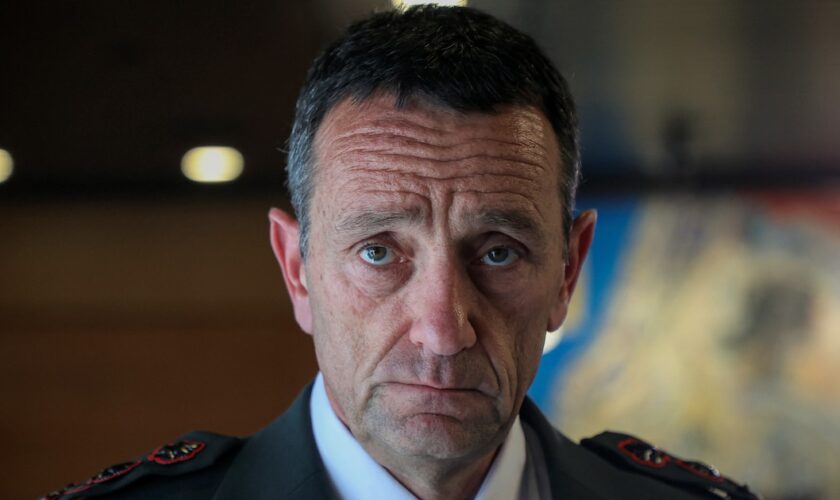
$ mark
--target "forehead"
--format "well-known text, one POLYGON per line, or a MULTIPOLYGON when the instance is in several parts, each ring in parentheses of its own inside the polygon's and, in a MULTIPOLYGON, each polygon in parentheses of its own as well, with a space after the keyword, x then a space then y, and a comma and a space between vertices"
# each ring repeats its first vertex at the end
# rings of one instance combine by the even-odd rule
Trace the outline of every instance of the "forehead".
POLYGON ((542 113, 534 107, 514 106, 502 107, 492 113, 463 113, 416 99, 397 109, 391 95, 377 95, 358 103, 346 99, 330 110, 322 122, 314 140, 315 198, 346 210, 373 203, 416 203, 422 212, 422 205, 447 197, 456 207, 490 201, 511 205, 529 205, 538 213, 547 202, 546 194, 559 204, 558 188, 560 161, 559 148, 551 125, 542 113))
POLYGON ((559 152, 555 134, 550 124, 541 111, 532 106, 501 106, 493 113, 470 112, 466 113, 432 104, 420 98, 409 99, 404 105, 397 107, 394 97, 389 94, 377 94, 359 103, 348 97, 332 107, 325 116, 315 136, 314 146, 315 156, 323 160, 347 147, 353 148, 355 143, 375 141, 383 147, 404 145, 407 140, 414 139, 432 146, 453 147, 468 141, 485 141, 492 151, 514 156, 521 155, 521 159, 539 162, 558 158, 559 152))

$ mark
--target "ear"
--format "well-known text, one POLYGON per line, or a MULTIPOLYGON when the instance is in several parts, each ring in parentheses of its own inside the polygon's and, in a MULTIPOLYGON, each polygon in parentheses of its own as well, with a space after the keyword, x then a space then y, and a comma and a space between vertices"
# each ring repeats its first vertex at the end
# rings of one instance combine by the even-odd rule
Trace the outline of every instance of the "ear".
POLYGON ((270 242, 276 258, 281 269, 284 279, 293 307, 296 320, 302 330, 309 334, 312 334, 312 314, 305 272, 305 268, 300 249, 300 235, 299 224, 292 216, 277 208, 273 208, 269 211, 270 229, 270 242))
POLYGON ((565 265, 562 287, 556 303, 550 313, 547 331, 554 331, 559 329, 566 317, 570 300, 572 296, 584 262, 592 242, 597 218, 597 213, 593 210, 587 210, 576 218, 573 222, 569 237, 568 248, 568 254, 565 265))

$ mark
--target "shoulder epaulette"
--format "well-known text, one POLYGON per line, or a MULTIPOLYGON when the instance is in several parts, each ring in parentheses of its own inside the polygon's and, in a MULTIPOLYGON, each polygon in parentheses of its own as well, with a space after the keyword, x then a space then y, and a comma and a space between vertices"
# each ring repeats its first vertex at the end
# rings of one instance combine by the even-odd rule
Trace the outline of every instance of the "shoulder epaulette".
POLYGON ((761 497, 750 490, 746 485, 740 484, 723 475, 715 468, 700 462, 681 459, 633 436, 614 432, 604 432, 596 436, 582 440, 581 445, 621 468, 642 474, 667 483, 678 488, 691 491, 705 497, 729 500, 757 500, 761 497))
POLYGON ((86 480, 70 484, 44 496, 39 500, 55 500, 94 496, 118 491, 143 478, 151 476, 178 476, 201 470, 211 466, 221 457, 241 444, 242 439, 208 432, 196 431, 185 435, 170 443, 159 447, 147 454, 135 460, 125 462, 108 467, 86 480))

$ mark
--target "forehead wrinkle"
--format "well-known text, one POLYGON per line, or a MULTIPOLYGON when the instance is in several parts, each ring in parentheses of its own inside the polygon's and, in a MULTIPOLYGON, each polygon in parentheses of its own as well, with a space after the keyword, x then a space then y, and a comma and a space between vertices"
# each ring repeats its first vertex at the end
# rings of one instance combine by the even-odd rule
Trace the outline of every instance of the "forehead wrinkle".
POLYGON ((343 233, 368 233, 373 231, 378 232, 397 226, 405 225, 412 226, 422 225, 425 219, 423 212, 419 207, 407 207, 398 209, 369 209, 354 213, 350 212, 340 219, 335 226, 336 231, 343 233))
POLYGON ((337 136, 330 143, 329 157, 336 158, 347 156, 362 156, 366 154, 376 156, 398 155, 398 157, 414 157, 437 161, 458 161, 477 157, 504 160, 530 165, 543 170, 552 162, 549 158, 549 152, 543 144, 529 137, 523 136, 513 140, 493 137, 479 136, 467 138, 467 142, 461 139, 438 142, 408 134, 390 131, 380 132, 366 128, 359 128, 337 136))
MULTIPOLYGON (((473 165, 464 166, 472 167, 486 157, 489 161, 478 165, 486 171, 493 160, 502 164, 499 168, 511 168, 525 172, 538 169, 533 182, 543 184, 539 178, 546 175, 554 177, 561 168, 558 148, 553 130, 547 120, 538 109, 526 106, 503 106, 492 113, 466 113, 439 106, 420 100, 397 109, 393 96, 384 93, 358 102, 348 99, 339 103, 330 110, 316 133, 314 148, 313 172, 317 178, 330 164, 339 163, 351 166, 355 163, 364 163, 368 166, 383 163, 388 150, 408 145, 414 148, 452 151, 452 162, 465 160, 473 165), (486 153, 488 149, 506 150, 501 157, 486 153)), ((400 159, 416 160, 422 158, 429 163, 441 164, 448 160, 438 153, 431 156, 428 150, 416 155, 386 157, 393 162, 400 159)))
MULTIPOLYGON (((329 172, 331 188, 321 194, 333 199, 341 193, 371 193, 375 185, 382 193, 373 195, 385 201, 388 192, 402 191, 429 200, 440 195, 449 198, 458 193, 491 194, 503 197, 513 204, 536 214, 536 220, 547 220, 544 213, 548 209, 538 201, 544 198, 545 189, 562 168, 559 148, 552 128, 540 111, 531 107, 509 106, 501 107, 493 113, 464 113, 421 101, 397 109, 392 98, 386 95, 355 103, 348 100, 337 104, 328 112, 316 133, 314 148, 316 158, 314 172, 317 178, 329 172)), ((346 205, 357 205, 358 195, 346 205)), ((336 206, 336 214, 341 214, 342 208, 336 206)))
POLYGON ((328 130, 335 133, 330 142, 340 141, 351 136, 376 136, 414 139, 423 135, 426 143, 443 145, 460 142, 464 139, 494 141, 506 146, 519 146, 539 150, 547 157, 552 156, 547 146, 556 144, 553 129, 541 111, 532 106, 505 105, 491 113, 475 112, 462 112, 430 103, 420 99, 407 105, 397 108, 393 96, 385 94, 372 97, 359 102, 348 99, 341 101, 328 112, 316 134, 316 140, 328 130), (495 131, 499 129, 507 130, 498 137, 487 136, 487 130, 495 131), (358 117, 367 115, 367 119, 359 122, 358 117), (505 140, 508 136, 513 140, 505 140))
POLYGON ((387 170, 360 166, 353 169, 363 175, 342 182, 339 186, 339 191, 356 192, 370 194, 379 194, 383 197, 396 194, 406 196, 418 196, 427 200, 434 192, 439 191, 441 184, 454 181, 455 185, 443 186, 444 191, 455 194, 497 195, 518 198, 534 208, 540 219, 544 220, 545 216, 539 205, 531 194, 538 192, 542 184, 537 180, 529 177, 513 174, 497 174, 491 173, 438 176, 431 177, 412 171, 407 172, 399 169, 387 170), (470 182, 478 177, 499 177, 504 179, 506 189, 481 189, 470 182), (387 189, 378 189, 370 187, 373 181, 380 186, 392 186, 387 189), (401 188, 407 184, 413 188, 409 189, 401 188))
MULTIPOLYGON (((372 168, 368 165, 351 168, 351 170, 360 174, 364 178, 369 177, 384 177, 378 182, 399 183, 401 179, 410 179, 414 181, 429 182, 435 181, 446 182, 468 181, 479 178, 496 177, 509 182, 515 181, 530 186, 539 185, 539 181, 533 177, 516 173, 485 171, 481 172, 447 173, 435 174, 439 171, 432 168, 430 172, 408 171, 396 168, 372 168)), ((362 182, 362 178, 347 182, 350 184, 362 182)))
POLYGON ((526 129, 529 135, 537 134, 541 137, 552 129, 547 119, 537 106, 509 104, 497 106, 494 110, 488 112, 476 111, 461 111, 417 96, 398 107, 394 94, 379 93, 361 101, 346 97, 338 103, 327 113, 327 117, 339 122, 347 120, 354 123, 354 116, 360 113, 374 113, 376 117, 369 119, 368 123, 388 128, 401 127, 412 127, 428 131, 444 137, 453 131, 463 131, 466 124, 466 131, 479 130, 492 121, 515 125, 516 130, 526 129), (331 113, 335 110, 341 110, 336 113, 331 113))
MULTIPOLYGON (((524 205, 532 208, 534 213, 537 215, 538 222, 541 222, 545 220, 545 216, 540 208, 540 205, 532 198, 524 194, 508 191, 466 189, 456 192, 460 194, 475 194, 479 195, 496 194, 519 199, 525 202, 524 205)), ((500 215, 516 213, 523 214, 524 212, 518 209, 503 209, 487 208, 489 209, 479 211, 479 213, 484 212, 498 212, 500 215)), ((533 221, 533 218, 528 218, 533 221)))
POLYGON ((519 210, 501 209, 486 209, 474 214, 470 214, 468 218, 479 224, 490 226, 497 226, 510 228, 519 232, 532 233, 537 230, 538 224, 527 214, 519 210))
POLYGON ((413 99, 408 103, 398 107, 394 95, 380 94, 359 101, 349 97, 340 100, 327 111, 322 122, 322 126, 332 122, 341 123, 347 121, 355 124, 355 117, 360 114, 371 115, 366 122, 387 128, 400 127, 413 127, 426 130, 443 136, 454 130, 460 130, 466 125, 469 130, 477 130, 493 121, 505 124, 515 124, 516 129, 527 129, 528 134, 547 135, 554 135, 548 119, 540 109, 533 105, 510 104, 497 106, 491 111, 462 111, 422 99, 413 99))
MULTIPOLYGON (((518 135, 515 140, 510 140, 482 135, 469 136, 465 137, 470 143, 464 144, 463 140, 451 141, 451 133, 444 133, 439 130, 434 130, 433 135, 450 140, 436 141, 418 137, 419 134, 406 133, 405 128, 383 128, 373 126, 369 127, 360 127, 337 136, 330 142, 340 145, 345 143, 356 144, 359 139, 368 140, 376 144, 388 144, 395 143, 400 146, 410 145, 421 146, 437 149, 467 149, 473 147, 484 147, 486 142, 503 147, 514 147, 516 151, 531 156, 536 156, 544 159, 548 157, 549 152, 545 145, 527 135, 518 135)), ((361 146, 345 148, 345 151, 368 150, 373 152, 386 151, 393 149, 386 147, 378 148, 361 146)))
POLYGON ((500 162, 507 166, 521 166, 532 167, 538 170, 540 175, 546 171, 546 165, 537 161, 531 161, 518 156, 500 155, 481 153, 476 153, 459 156, 446 157, 434 156, 427 156, 411 154, 386 152, 388 150, 371 150, 367 148, 358 148, 346 151, 349 153, 355 153, 350 156, 359 156, 366 160, 365 163, 369 164, 384 163, 389 164, 396 160, 421 160, 436 164, 440 164, 464 162, 468 162, 470 167, 477 162, 469 160, 478 160, 485 159, 490 161, 481 163, 485 165, 490 162, 500 162), (379 161, 367 159, 365 153, 374 153, 374 158, 382 158, 379 161), (392 160, 389 162, 384 160, 392 160))
POLYGON ((398 185, 405 182, 426 183, 453 182, 463 185, 490 179, 511 184, 512 188, 517 186, 528 192, 539 192, 541 186, 545 185, 543 170, 535 168, 531 165, 508 161, 492 161, 484 162, 481 157, 475 157, 455 164, 450 168, 440 167, 441 163, 449 163, 441 160, 425 159, 395 155, 393 157, 355 158, 345 158, 344 168, 359 177, 355 182, 374 182, 398 185), (406 166, 411 161, 411 167, 406 166))

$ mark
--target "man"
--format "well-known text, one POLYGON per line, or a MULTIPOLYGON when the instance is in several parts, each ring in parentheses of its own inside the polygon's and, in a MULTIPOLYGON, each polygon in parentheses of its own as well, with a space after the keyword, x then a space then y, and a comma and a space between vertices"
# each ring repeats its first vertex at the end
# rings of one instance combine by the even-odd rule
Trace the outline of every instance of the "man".
POLYGON ((466 8, 421 7, 379 14, 355 25, 314 63, 298 101, 288 164, 289 185, 297 219, 278 209, 270 211, 271 241, 301 329, 312 336, 321 373, 282 417, 256 435, 245 440, 195 432, 138 460, 115 466, 54 496, 115 494, 122 498, 408 498, 437 499, 468 498, 752 498, 748 491, 701 464, 682 461, 632 437, 609 433, 577 446, 553 429, 525 394, 537 371, 545 335, 562 324, 594 231, 595 214, 589 210, 573 218, 573 200, 579 174, 577 120, 566 82, 530 38, 488 15, 466 8))

